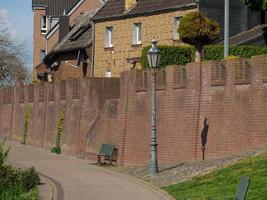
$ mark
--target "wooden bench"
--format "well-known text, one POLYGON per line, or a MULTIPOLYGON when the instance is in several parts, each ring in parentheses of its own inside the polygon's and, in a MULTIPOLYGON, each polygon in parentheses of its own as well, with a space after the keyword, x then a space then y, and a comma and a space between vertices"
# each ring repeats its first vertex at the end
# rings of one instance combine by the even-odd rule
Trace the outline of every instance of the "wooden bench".
POLYGON ((246 176, 241 176, 240 180, 235 196, 235 200, 245 200, 247 192, 249 185, 250 181, 249 183, 249 178, 246 176))
POLYGON ((110 166, 112 163, 112 161, 117 161, 117 148, 116 150, 115 145, 111 144, 102 144, 101 148, 98 155, 97 154, 98 158, 98 164, 104 164, 106 160, 109 161, 110 166), (102 163, 102 159, 103 157, 104 161, 102 163))

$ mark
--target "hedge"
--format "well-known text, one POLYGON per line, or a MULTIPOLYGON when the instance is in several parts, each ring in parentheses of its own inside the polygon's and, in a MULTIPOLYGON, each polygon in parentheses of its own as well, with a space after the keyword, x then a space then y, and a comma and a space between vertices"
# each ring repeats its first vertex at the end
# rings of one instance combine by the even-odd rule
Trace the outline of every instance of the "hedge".
MULTIPOLYGON (((159 45, 158 47, 161 51, 161 59, 160 66, 163 67, 169 65, 179 64, 183 65, 187 63, 192 62, 194 61, 194 57, 195 51, 193 47, 171 46, 161 46, 159 45)), ((249 45, 244 45, 240 46, 231 46, 229 50, 229 55, 232 56, 238 56, 242 58, 248 58, 252 56, 258 55, 267 54, 267 48, 265 47, 249 45)), ((221 45, 210 45, 204 47, 204 53, 203 60, 223 60, 224 58, 224 47, 221 45)), ((141 59, 142 68, 145 69, 148 67, 147 54, 148 50, 152 47, 150 46, 146 46, 148 47, 143 48, 142 52, 141 59)))
MULTIPOLYGON (((232 56, 238 56, 242 58, 248 58, 252 56, 258 55, 267 54, 267 47, 248 45, 243 45, 241 46, 231 46, 229 50, 229 55, 232 56)), ((204 55, 203 60, 223 60, 224 58, 224 47, 221 45, 211 45, 204 47, 204 55)))
MULTIPOLYGON (((161 57, 160 66, 163 67, 167 66, 168 65, 180 64, 183 65, 190 62, 194 61, 194 48, 192 47, 184 47, 178 46, 180 47, 175 46, 159 45, 158 48, 160 49, 161 53, 161 57)), ((141 60, 142 68, 145 69, 148 67, 147 53, 151 46, 146 46, 148 47, 143 48, 141 56, 141 60)))

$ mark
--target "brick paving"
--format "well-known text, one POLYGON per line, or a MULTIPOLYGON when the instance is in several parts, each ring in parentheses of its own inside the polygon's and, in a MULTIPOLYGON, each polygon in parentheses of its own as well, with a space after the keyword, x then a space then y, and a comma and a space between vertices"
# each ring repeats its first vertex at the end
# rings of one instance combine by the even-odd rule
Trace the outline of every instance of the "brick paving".
POLYGON ((123 175, 105 170, 91 163, 87 160, 83 160, 62 156, 55 155, 39 149, 27 146, 27 147, 15 143, 11 143, 11 148, 9 158, 9 162, 19 166, 28 167, 34 166, 37 171, 49 177, 51 177, 61 185, 63 192, 58 199, 71 200, 108 200, 106 199, 115 200, 165 200, 169 199, 166 195, 149 187, 148 186, 123 175))

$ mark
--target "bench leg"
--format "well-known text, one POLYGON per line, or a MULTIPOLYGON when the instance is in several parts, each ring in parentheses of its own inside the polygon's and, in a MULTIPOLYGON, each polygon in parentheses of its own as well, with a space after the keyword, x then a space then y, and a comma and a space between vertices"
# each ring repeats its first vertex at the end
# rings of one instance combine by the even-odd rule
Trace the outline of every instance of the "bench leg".
POLYGON ((98 155, 98 160, 97 164, 100 165, 102 165, 101 161, 101 157, 102 156, 98 155))

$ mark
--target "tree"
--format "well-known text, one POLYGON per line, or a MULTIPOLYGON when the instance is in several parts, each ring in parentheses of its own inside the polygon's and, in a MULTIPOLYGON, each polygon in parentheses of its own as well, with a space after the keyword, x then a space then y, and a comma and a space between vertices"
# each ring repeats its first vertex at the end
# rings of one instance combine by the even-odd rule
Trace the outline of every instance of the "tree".
POLYGON ((265 12, 267 8, 267 0, 245 0, 245 4, 249 10, 250 9, 252 11, 260 11, 261 13, 261 24, 265 24, 265 12))
POLYGON ((25 45, 21 42, 16 41, 15 39, 10 36, 9 30, 7 26, 0 20, 0 86, 8 86, 13 85, 20 81, 24 81, 28 76, 28 72, 26 67, 24 63, 25 53, 25 45))
POLYGON ((196 50, 196 62, 201 61, 201 53, 204 45, 207 45, 211 43, 216 39, 219 38, 220 32, 220 28, 218 23, 214 20, 208 18, 204 16, 201 12, 197 11, 195 11, 187 14, 181 19, 180 24, 177 31, 178 31, 180 37, 182 42, 195 46, 196 50))

